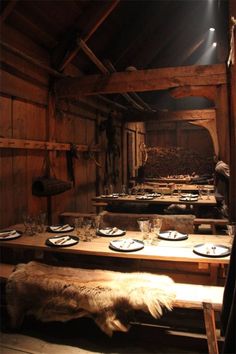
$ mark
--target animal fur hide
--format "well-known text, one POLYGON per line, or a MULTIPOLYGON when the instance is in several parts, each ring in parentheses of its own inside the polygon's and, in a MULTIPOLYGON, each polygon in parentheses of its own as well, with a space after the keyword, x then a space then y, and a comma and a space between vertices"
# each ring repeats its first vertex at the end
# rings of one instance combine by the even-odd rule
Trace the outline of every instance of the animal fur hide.
POLYGON ((102 270, 91 270, 74 268, 58 267, 43 264, 36 262, 31 262, 27 264, 19 264, 10 276, 7 282, 6 288, 7 294, 7 304, 12 326, 16 326, 20 325, 25 315, 32 314, 38 319, 42 321, 64 321, 85 316, 93 318, 96 323, 107 335, 111 336, 114 331, 121 331, 125 332, 129 330, 128 315, 131 311, 140 310, 149 313, 156 318, 161 317, 164 308, 170 311, 175 297, 174 288, 174 283, 170 277, 137 272, 131 273, 125 273, 102 270))

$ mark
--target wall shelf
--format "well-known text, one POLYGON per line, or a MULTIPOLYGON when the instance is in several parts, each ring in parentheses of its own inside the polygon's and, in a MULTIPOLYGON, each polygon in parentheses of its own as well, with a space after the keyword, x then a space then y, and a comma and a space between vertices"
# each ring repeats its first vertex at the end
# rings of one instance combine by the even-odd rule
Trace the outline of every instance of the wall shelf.
MULTIPOLYGON (((70 144, 68 143, 61 143, 44 141, 30 140, 21 139, 7 138, 0 138, 0 148, 23 149, 43 150, 62 151, 69 151, 70 149, 70 144)), ((88 146, 90 145, 82 144, 76 144, 77 150, 83 152, 89 151, 94 152, 100 152, 100 149, 98 145, 88 146)))

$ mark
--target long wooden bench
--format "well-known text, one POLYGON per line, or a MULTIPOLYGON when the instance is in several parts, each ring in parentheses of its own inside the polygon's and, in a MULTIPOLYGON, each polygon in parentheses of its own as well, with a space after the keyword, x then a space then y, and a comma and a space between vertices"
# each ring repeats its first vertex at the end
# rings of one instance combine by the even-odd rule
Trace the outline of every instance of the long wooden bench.
POLYGON ((212 233, 212 234, 216 234, 216 226, 226 226, 229 222, 229 220, 227 219, 222 219, 204 218, 195 218, 194 221, 194 226, 195 232, 197 232, 200 225, 210 225, 212 233))
MULTIPOLYGON (((199 310, 203 311, 209 354, 219 354, 216 330, 215 312, 221 312, 224 288, 223 287, 202 285, 195 284, 175 283, 176 297, 174 304, 174 308, 181 308, 199 310)), ((0 278, 7 280, 7 279, 13 270, 15 266, 8 264, 0 264, 0 278)))

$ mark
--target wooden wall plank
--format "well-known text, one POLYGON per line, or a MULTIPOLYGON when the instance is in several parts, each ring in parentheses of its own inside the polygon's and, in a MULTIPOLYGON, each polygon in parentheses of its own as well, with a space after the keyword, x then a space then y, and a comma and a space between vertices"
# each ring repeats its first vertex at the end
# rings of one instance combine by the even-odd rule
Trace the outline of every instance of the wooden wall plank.
MULTIPOLYGON (((13 212, 13 206, 14 192, 12 187, 13 183, 13 152, 10 150, 2 150, 1 148, 0 153, 0 207, 0 224, 2 227, 6 227, 10 224, 14 217, 13 212)), ((8 137, 12 137, 12 106, 10 98, 0 97, 0 117, 1 115, 0 124, 0 128, 1 134, 8 137)))
POLYGON ((3 39, 4 37, 4 41, 16 48, 40 61, 42 61, 45 65, 50 64, 50 55, 48 51, 38 45, 32 40, 31 39, 7 24, 5 23, 1 25, 1 35, 3 39))
MULTIPOLYGON (((73 187, 72 189, 58 195, 52 196, 52 207, 53 221, 57 220, 58 216, 61 212, 74 210, 75 206, 75 195, 74 197, 75 191, 73 187)), ((62 118, 56 120, 56 140, 60 142, 75 143, 74 117, 66 113, 62 118)), ((59 152, 53 155, 54 158, 52 162, 53 169, 57 178, 65 181, 69 181, 67 170, 66 152, 59 152)))
MULTIPOLYGON (((14 151, 13 164, 13 178, 14 202, 14 209, 13 207, 14 215, 14 222, 22 222, 23 214, 28 213, 28 208, 27 197, 28 199, 27 191, 28 193, 27 184, 27 153, 25 149, 14 151)), ((24 115, 24 111, 25 105, 23 101, 13 100, 13 123, 12 121, 13 136, 17 138, 26 138, 27 132, 27 127, 24 115)))
POLYGON ((1 61, 2 61, 15 68, 24 74, 29 76, 46 86, 48 85, 48 79, 49 79, 48 75, 44 70, 39 68, 20 57, 11 53, 7 50, 3 48, 1 50, 1 61))
POLYGON ((219 142, 219 154, 221 159, 226 162, 229 163, 229 113, 228 102, 227 87, 226 85, 222 85, 218 87, 217 88, 217 98, 216 123, 219 142))
POLYGON ((0 71, 1 93, 7 94, 13 96, 44 105, 46 105, 47 101, 47 90, 42 88, 43 87, 38 87, 33 84, 15 76, 5 71, 1 70, 0 71))
MULTIPOLYGON (((38 215, 40 210, 46 213, 46 198, 33 196, 32 193, 32 183, 33 179, 37 177, 42 175, 42 168, 44 161, 44 151, 40 150, 28 151, 27 149, 27 198, 28 210, 34 215, 38 215)), ((25 107, 22 107, 24 111, 25 118, 27 126, 27 133, 26 135, 27 139, 33 139, 37 140, 39 139, 46 140, 46 112, 44 108, 30 104, 25 104, 25 107)))
MULTIPOLYGON (((81 154, 79 159, 75 161, 75 168, 76 188, 75 186, 76 192, 76 210, 79 211, 87 211, 88 206, 87 201, 88 201, 87 196, 87 182, 88 184, 87 175, 87 163, 85 159, 84 159, 81 154)), ((84 119, 78 116, 75 120, 75 136, 77 140, 81 143, 87 143, 87 127, 84 119)))
MULTIPOLYGON (((92 200, 91 200, 96 194, 96 165, 94 161, 94 160, 89 159, 88 161, 87 159, 87 179, 88 183, 87 188, 88 186, 87 193, 87 210, 93 212, 97 211, 96 210, 92 205, 92 200)), ((90 147, 91 146, 96 143, 95 142, 95 138, 96 130, 95 132, 96 126, 96 122, 87 120, 86 122, 87 136, 87 143, 90 147)))

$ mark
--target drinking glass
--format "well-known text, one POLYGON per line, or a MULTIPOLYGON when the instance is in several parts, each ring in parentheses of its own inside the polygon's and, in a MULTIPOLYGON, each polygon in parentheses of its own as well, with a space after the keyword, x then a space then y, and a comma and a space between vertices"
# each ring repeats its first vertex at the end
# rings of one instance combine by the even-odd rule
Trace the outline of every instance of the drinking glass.
POLYGON ((39 233, 44 233, 46 231, 47 225, 46 226, 47 214, 42 212, 38 215, 37 219, 38 227, 38 229, 37 227, 39 233))
POLYGON ((233 242, 234 237, 236 232, 236 223, 231 223, 227 225, 227 232, 230 237, 230 244, 234 243, 233 242))
POLYGON ((104 195, 109 195, 109 187, 110 186, 106 185, 104 187, 104 195))
POLYGON ((24 233, 29 236, 31 236, 35 235, 36 231, 36 222, 35 218, 34 218, 30 215, 26 214, 24 215, 23 216, 23 221, 25 228, 24 233))
POLYGON ((126 185, 122 185, 121 193, 122 195, 126 195, 127 193, 127 189, 126 185))
POLYGON ((155 245, 158 243, 158 236, 160 232, 162 225, 162 219, 160 218, 157 218, 153 219, 151 224, 151 228, 153 235, 152 240, 152 244, 155 245))
POLYGON ((128 197, 131 198, 132 194, 132 189, 130 187, 128 190, 128 197))
POLYGON ((83 240, 83 219, 82 217, 78 217, 74 219, 74 225, 76 233, 76 235, 81 239, 79 240, 83 240))
POLYGON ((139 228, 142 234, 142 237, 143 241, 148 240, 149 236, 150 228, 150 223, 149 219, 139 219, 137 220, 139 227, 139 228))
POLYGON ((90 230, 92 226, 92 220, 90 219, 86 219, 84 222, 84 233, 85 237, 84 241, 88 241, 87 242, 92 240, 92 238, 90 230))
POLYGON ((94 226, 96 230, 94 237, 97 238, 99 238, 99 235, 97 233, 98 230, 100 230, 102 221, 101 215, 97 215, 94 220, 94 226))

